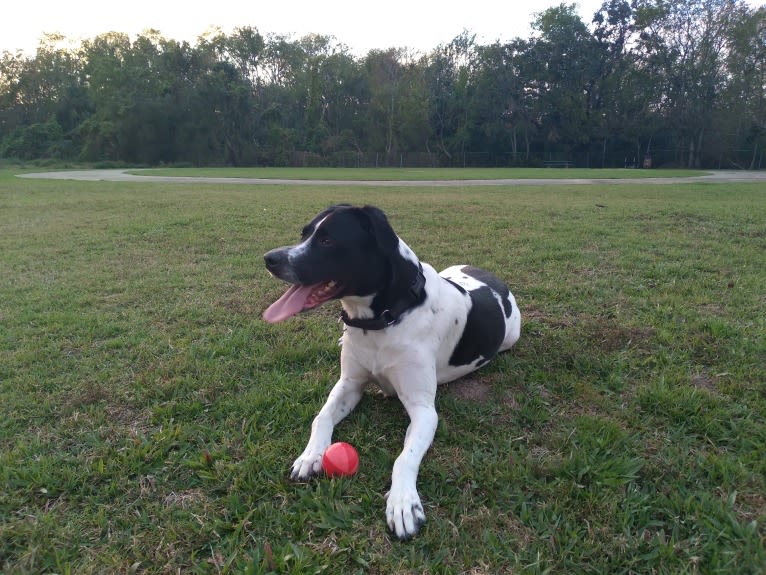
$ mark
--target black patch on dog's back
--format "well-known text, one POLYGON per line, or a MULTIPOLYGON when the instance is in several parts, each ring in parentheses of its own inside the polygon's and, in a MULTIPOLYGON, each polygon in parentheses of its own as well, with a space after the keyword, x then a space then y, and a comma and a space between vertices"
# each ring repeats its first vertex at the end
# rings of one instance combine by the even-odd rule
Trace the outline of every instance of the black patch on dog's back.
POLYGON ((507 318, 511 317, 513 311, 509 296, 510 294, 509 290, 505 283, 493 274, 485 270, 471 266, 465 266, 460 270, 465 274, 489 286, 497 293, 501 296, 502 301, 505 314, 507 318))
POLYGON ((493 290, 485 285, 468 293, 472 301, 472 306, 468 314, 466 324, 462 335, 449 360, 450 365, 457 366, 470 364, 482 357, 482 363, 489 361, 498 351, 505 337, 505 321, 493 290))

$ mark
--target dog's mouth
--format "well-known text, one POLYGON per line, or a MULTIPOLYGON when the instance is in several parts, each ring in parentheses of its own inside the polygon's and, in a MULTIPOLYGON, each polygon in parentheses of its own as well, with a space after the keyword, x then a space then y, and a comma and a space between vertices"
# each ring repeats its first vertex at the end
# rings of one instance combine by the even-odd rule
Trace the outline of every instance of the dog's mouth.
POLYGON ((266 322, 275 323, 283 321, 303 311, 312 309, 333 298, 340 293, 342 286, 335 281, 330 281, 306 286, 297 284, 293 285, 276 301, 265 310, 262 317, 266 322))

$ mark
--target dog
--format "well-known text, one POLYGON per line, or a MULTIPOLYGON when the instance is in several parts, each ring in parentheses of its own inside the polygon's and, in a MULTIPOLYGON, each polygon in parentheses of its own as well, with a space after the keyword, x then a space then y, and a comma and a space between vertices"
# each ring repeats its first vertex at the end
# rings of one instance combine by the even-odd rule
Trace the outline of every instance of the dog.
POLYGON ((264 255, 266 269, 275 277, 291 284, 288 290, 262 314, 266 322, 275 323, 339 298, 344 329, 341 341, 341 375, 312 424, 308 445, 292 466, 291 479, 305 480, 322 472, 322 455, 331 442, 334 427, 356 407, 369 380, 377 384, 385 395, 398 397, 410 417, 402 451, 394 463, 386 507, 387 526, 401 539, 413 538, 426 519, 416 485, 420 463, 434 438, 438 419, 434 404, 437 385, 464 376, 490 361, 496 354, 512 347, 520 337, 521 315, 513 295, 502 281, 487 271, 464 265, 451 266, 438 274, 430 265, 422 262, 392 228, 385 214, 377 207, 340 204, 325 209, 303 228, 299 244, 273 249, 264 255))

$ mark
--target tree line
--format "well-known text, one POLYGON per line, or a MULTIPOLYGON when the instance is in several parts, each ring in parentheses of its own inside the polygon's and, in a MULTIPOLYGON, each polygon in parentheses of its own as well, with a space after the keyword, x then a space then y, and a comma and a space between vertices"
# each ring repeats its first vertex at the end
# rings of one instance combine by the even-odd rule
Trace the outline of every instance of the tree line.
POLYGON ((360 58, 334 37, 312 35, 296 39, 247 27, 203 37, 193 44, 165 38, 151 30, 132 40, 126 34, 108 33, 81 42, 77 49, 59 47, 62 37, 45 36, 33 57, 5 52, 0 61, 0 157, 157 165, 502 166, 565 163, 586 167, 661 166, 757 169, 766 166, 766 6, 752 8, 743 0, 607 0, 589 22, 583 21, 574 5, 562 4, 535 15, 531 37, 481 46, 468 31, 424 55, 404 48, 373 50, 360 58))

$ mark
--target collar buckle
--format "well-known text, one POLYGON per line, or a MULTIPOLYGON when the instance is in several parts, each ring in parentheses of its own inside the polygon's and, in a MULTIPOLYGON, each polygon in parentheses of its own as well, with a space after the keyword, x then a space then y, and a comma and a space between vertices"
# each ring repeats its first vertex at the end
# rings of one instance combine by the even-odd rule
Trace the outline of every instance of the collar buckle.
POLYGON ((404 313, 420 300, 426 283, 422 265, 419 264, 418 273, 410 286, 405 299, 397 301, 391 308, 385 310, 376 317, 365 319, 350 318, 344 309, 341 311, 340 318, 346 325, 363 329, 376 331, 385 329, 398 323, 404 313))

